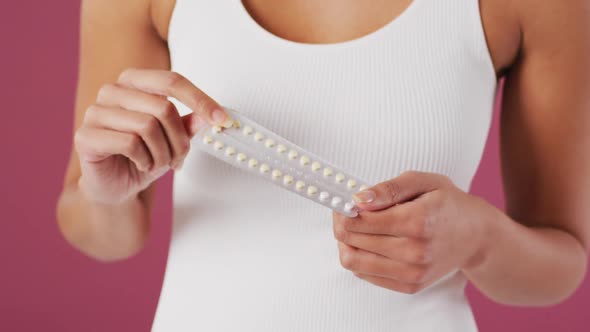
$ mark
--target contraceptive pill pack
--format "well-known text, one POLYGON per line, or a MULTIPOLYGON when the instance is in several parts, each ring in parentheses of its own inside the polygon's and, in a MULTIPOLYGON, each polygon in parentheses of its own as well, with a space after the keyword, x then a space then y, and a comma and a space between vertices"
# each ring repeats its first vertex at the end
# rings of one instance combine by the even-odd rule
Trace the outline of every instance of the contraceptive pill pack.
POLYGON ((234 121, 230 129, 217 126, 207 126, 199 129, 195 136, 200 141, 196 144, 202 150, 223 161, 248 172, 259 176, 283 188, 349 217, 356 217, 358 213, 351 197, 354 193, 368 188, 368 184, 364 181, 345 172, 340 168, 307 151, 293 143, 258 124, 253 120, 236 111, 226 108, 227 112, 234 121))

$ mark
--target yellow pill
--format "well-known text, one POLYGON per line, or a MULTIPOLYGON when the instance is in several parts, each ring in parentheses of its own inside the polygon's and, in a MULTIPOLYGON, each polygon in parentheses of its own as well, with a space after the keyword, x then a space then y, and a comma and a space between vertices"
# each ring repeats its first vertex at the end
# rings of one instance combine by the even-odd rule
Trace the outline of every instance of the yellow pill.
POLYGON ((292 184, 294 180, 292 176, 290 175, 285 175, 283 179, 283 183, 286 185, 288 185, 292 184))
POLYGON ((305 187, 305 183, 302 181, 297 181, 295 185, 295 189, 298 191, 302 191, 305 187))
POLYGON ((264 135, 262 133, 258 132, 254 135, 254 139, 259 142, 260 142, 264 139, 264 135))
POLYGON ((348 179, 347 186, 350 190, 351 189, 355 188, 357 184, 355 180, 351 179, 349 181, 348 179))
POLYGON ((317 194, 318 188, 314 186, 309 186, 307 190, 307 195, 309 196, 313 196, 317 194))
POLYGON ((253 128, 249 126, 245 126, 243 130, 243 134, 247 135, 251 135, 253 132, 253 128))
POLYGON ((298 155, 298 152, 294 150, 290 150, 288 154, 288 158, 292 160, 296 159, 298 155))
POLYGON ((310 161, 309 157, 306 156, 302 156, 300 160, 300 164, 303 166, 307 166, 310 162, 310 161))
POLYGON ((260 172, 263 173, 267 173, 271 170, 270 169, 269 165, 265 164, 262 164, 260 168, 260 172))
POLYGON ((271 174, 273 179, 277 180, 277 179, 281 178, 282 174, 283 173, 279 170, 273 170, 271 174))
POLYGON ((312 171, 316 172, 320 170, 322 166, 321 165, 319 162, 313 162, 311 166, 312 171))

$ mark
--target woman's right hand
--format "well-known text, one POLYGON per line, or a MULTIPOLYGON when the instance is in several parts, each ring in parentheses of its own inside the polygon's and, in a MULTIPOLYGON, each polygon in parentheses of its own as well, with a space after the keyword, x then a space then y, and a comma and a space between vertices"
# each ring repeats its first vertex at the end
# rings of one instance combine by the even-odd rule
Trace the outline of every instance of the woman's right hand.
POLYGON ((100 90, 95 104, 87 109, 82 124, 75 134, 74 142, 80 161, 81 175, 78 181, 79 188, 87 199, 106 204, 119 204, 135 196, 171 168, 179 169, 190 148, 190 140, 201 125, 208 123, 229 127, 232 121, 222 107, 181 75, 170 71, 154 70, 128 69, 122 73, 116 83, 104 85, 100 90), (165 97, 174 97, 194 111, 181 117, 174 105, 165 97))

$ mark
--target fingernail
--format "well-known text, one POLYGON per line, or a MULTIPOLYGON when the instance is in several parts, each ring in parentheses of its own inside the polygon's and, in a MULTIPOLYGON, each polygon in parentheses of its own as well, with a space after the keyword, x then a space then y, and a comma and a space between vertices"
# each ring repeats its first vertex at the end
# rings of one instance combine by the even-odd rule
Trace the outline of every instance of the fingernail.
POLYGON ((212 113, 212 117, 215 122, 219 125, 225 128, 231 128, 233 124, 233 120, 224 112, 221 110, 216 110, 212 113))
POLYGON ((365 190, 358 192, 353 195, 353 200, 357 203, 369 203, 373 201, 374 201, 375 197, 375 192, 374 192, 370 190, 365 190))

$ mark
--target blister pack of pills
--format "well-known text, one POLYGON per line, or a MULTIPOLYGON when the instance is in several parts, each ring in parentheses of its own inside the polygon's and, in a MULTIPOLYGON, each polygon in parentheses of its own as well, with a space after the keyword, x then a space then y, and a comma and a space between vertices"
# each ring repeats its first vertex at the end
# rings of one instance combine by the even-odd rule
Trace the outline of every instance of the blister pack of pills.
POLYGON ((229 128, 214 126, 203 127, 197 132, 196 137, 199 141, 194 145, 216 158, 248 172, 259 176, 283 188, 331 209, 349 217, 356 217, 357 213, 352 196, 355 192, 368 188, 368 184, 360 179, 345 172, 340 168, 307 151, 293 143, 267 129, 240 113, 226 108, 227 112, 233 120, 233 125, 229 128))

